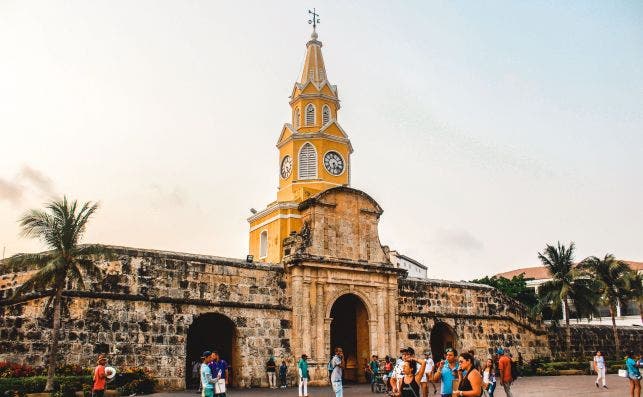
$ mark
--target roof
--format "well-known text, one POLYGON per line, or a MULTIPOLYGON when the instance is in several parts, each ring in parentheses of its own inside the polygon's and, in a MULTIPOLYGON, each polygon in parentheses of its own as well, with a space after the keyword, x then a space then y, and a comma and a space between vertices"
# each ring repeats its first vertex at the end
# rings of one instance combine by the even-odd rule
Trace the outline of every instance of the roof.
POLYGON ((317 33, 313 31, 310 42, 308 40, 306 54, 300 78, 298 82, 301 84, 305 84, 309 81, 319 85, 327 80, 326 72, 323 58, 321 50, 322 44, 321 42, 317 40, 317 33))
MULTIPOLYGON (((502 277, 510 279, 521 274, 524 274, 524 278, 529 279, 547 279, 551 278, 547 270, 544 266, 537 266, 531 267, 521 268, 501 273, 494 275, 497 277, 502 277)), ((631 269, 637 272, 643 271, 643 262, 637 262, 626 260, 622 260, 629 265, 631 269)))
POLYGON ((427 266, 426 266, 414 259, 407 256, 396 251, 391 251, 392 254, 399 258, 407 261, 412 263, 417 266, 423 269, 428 269, 427 266))

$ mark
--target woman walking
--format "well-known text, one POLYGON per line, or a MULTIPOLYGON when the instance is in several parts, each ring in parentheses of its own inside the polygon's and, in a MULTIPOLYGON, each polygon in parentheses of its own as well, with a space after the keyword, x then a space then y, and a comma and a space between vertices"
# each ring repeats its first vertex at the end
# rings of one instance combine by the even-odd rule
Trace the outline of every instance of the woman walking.
POLYGON ((605 361, 602 355, 601 351, 597 351, 595 356, 593 360, 594 362, 593 366, 596 373, 597 373, 597 377, 595 383, 596 387, 599 388, 599 381, 602 380, 602 384, 603 388, 607 388, 606 382, 605 371, 605 361))
POLYGON ((482 377, 479 371, 474 367, 474 357, 470 353, 466 352, 461 354, 458 360, 459 368, 459 375, 461 379, 459 384, 457 393, 454 393, 454 396, 461 397, 479 397, 482 393, 482 377), (466 375, 462 379, 462 373, 466 370, 466 375))
POLYGON ((483 388, 485 393, 488 397, 492 397, 495 390, 496 384, 496 378, 494 364, 491 358, 486 361, 485 367, 483 371, 483 388))
POLYGON ((633 352, 627 352, 625 364, 627 369, 627 373, 630 385, 630 397, 641 397, 641 383, 640 385, 641 375, 638 367, 633 352))

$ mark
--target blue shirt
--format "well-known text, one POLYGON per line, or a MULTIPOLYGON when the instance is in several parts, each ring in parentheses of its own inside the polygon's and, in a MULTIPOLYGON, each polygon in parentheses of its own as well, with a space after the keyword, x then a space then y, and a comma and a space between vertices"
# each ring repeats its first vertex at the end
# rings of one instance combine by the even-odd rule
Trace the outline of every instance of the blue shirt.
POLYGON ((210 367, 206 364, 201 364, 200 371, 201 386, 206 389, 211 389, 213 388, 212 379, 212 375, 210 367))
POLYGON ((441 370, 441 394, 453 394, 453 381, 457 378, 457 374, 458 373, 454 374, 459 367, 457 361, 455 364, 455 368, 451 369, 448 362, 445 363, 441 370))
POLYGON ((636 368, 636 362, 633 358, 629 357, 630 358, 627 358, 625 363, 628 373, 628 375, 640 376, 640 372, 638 368, 636 368))
POLYGON ((218 361, 213 361, 208 364, 209 368, 210 368, 212 377, 215 378, 219 376, 219 372, 220 370, 220 376, 221 378, 225 378, 225 371, 226 371, 228 367, 227 362, 224 361, 226 360, 221 359, 218 361))

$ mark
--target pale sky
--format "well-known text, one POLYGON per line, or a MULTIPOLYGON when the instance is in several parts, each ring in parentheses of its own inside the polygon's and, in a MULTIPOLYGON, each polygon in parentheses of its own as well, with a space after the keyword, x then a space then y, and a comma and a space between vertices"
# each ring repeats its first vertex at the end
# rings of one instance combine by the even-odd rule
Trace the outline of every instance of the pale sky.
POLYGON ((643 1, 527 2, 519 1, 457 2, 378 2, 50 1, 0 0, 0 249, 6 246, 6 255, 45 249, 39 242, 20 238, 16 220, 28 208, 37 208, 53 194, 101 202, 101 208, 92 221, 84 241, 242 258, 246 256, 249 208, 262 208, 277 197, 278 153, 275 145, 283 123, 290 120, 288 97, 300 71, 310 30, 307 9, 316 7, 321 16, 318 30, 330 82, 337 85, 342 105, 338 120, 354 144, 351 185, 370 194, 385 210, 380 223, 381 242, 428 265, 430 277, 461 280, 537 264, 537 253, 548 243, 576 241, 578 259, 610 252, 623 259, 643 261, 643 1))

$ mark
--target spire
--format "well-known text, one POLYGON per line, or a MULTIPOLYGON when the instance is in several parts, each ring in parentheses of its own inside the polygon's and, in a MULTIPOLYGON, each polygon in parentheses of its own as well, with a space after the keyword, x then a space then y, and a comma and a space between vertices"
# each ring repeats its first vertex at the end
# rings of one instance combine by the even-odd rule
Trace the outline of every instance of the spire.
POLYGON ((318 15, 315 10, 309 12, 313 18, 307 22, 313 25, 313 30, 311 35, 311 39, 306 45, 307 49, 304 63, 299 83, 304 84, 311 80, 314 84, 319 84, 327 79, 326 74, 325 67, 321 50, 322 44, 318 39, 318 35, 316 31, 316 27, 319 22, 318 15))

